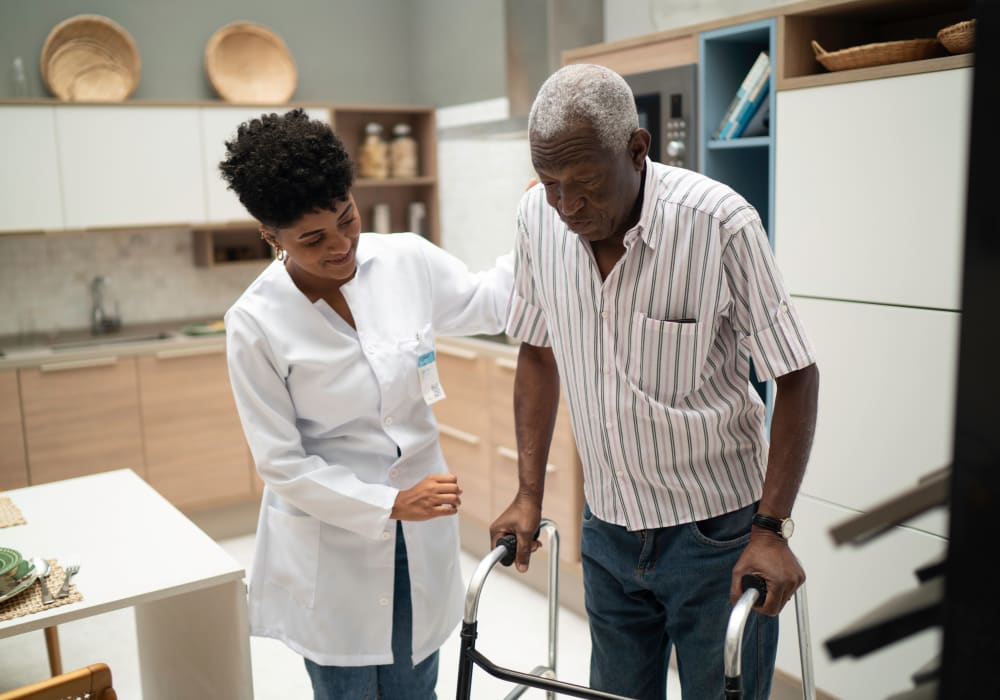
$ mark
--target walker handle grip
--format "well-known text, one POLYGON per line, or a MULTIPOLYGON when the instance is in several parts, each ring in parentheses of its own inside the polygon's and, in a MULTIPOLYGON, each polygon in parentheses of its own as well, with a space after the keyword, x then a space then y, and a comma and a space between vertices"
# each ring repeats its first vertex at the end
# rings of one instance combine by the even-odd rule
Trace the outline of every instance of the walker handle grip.
POLYGON ((744 593, 750 589, 755 589, 759 592, 759 597, 754 607, 758 607, 762 605, 767 595, 767 585, 765 580, 760 576, 753 574, 744 574, 741 579, 741 588, 744 593))
POLYGON ((507 534, 498 539, 496 543, 497 547, 502 546, 506 548, 506 554, 500 559, 499 563, 508 568, 515 560, 517 549, 517 539, 515 534, 507 534))

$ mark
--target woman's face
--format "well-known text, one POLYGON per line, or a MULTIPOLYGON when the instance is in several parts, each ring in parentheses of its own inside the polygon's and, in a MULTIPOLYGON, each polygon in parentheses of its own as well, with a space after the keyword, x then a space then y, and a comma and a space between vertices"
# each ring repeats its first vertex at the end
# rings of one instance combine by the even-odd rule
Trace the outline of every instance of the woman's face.
POLYGON ((321 210, 307 214, 291 225, 277 230, 276 241, 288 254, 286 265, 292 273, 301 272, 313 277, 328 281, 345 282, 353 277, 356 267, 356 254, 361 224, 353 196, 349 193, 346 199, 336 202, 333 210, 321 210))

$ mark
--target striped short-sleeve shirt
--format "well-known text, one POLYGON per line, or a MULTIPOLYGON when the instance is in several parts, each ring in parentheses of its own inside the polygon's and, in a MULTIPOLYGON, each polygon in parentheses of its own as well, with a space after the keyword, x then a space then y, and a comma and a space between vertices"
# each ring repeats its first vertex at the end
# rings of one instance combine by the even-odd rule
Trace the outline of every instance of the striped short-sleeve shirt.
POLYGON ((633 530, 674 525, 720 515, 752 503, 761 496, 768 444, 764 406, 750 381, 751 357, 757 379, 767 380, 813 364, 814 352, 786 291, 757 211, 730 187, 691 171, 646 161, 641 219, 624 237, 626 252, 603 281, 590 246, 567 228, 547 202, 540 184, 525 193, 518 211, 515 283, 507 334, 535 346, 552 346, 584 471, 584 490, 589 507, 598 518, 633 530))

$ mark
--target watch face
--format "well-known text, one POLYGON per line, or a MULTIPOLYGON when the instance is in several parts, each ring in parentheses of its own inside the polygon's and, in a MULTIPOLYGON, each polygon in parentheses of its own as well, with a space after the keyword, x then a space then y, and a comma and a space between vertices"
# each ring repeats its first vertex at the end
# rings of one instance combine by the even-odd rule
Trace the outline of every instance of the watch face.
POLYGON ((791 518, 787 518, 782 521, 781 526, 781 535, 785 540, 789 539, 792 535, 794 531, 794 523, 791 518))

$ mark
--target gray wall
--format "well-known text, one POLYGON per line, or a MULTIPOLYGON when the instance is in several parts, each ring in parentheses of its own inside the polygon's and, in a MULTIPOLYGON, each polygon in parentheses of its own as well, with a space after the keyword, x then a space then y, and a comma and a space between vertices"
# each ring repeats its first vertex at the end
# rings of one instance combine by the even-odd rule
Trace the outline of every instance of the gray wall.
POLYGON ((605 41, 612 41, 639 36, 657 31, 675 29, 781 5, 789 4, 790 0, 605 0, 605 41))
POLYGON ((12 96, 11 67, 15 57, 21 56, 26 66, 31 96, 50 97, 39 75, 39 56, 48 33, 58 22, 78 14, 91 13, 107 16, 123 26, 133 37, 142 60, 142 77, 132 99, 193 100, 217 98, 205 74, 203 56, 206 43, 217 29, 234 20, 247 20, 265 24, 285 40, 298 68, 298 84, 293 100, 347 103, 408 103, 450 105, 500 96, 504 93, 502 4, 492 0, 321 0, 61 0, 0 0, 0 67, 4 78, 0 86, 0 98, 12 96))

